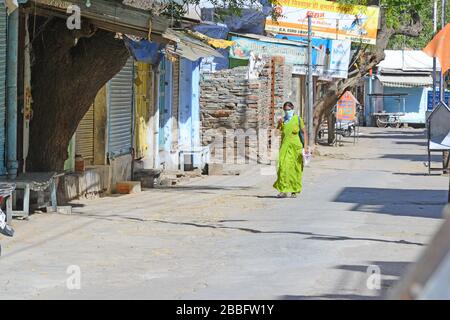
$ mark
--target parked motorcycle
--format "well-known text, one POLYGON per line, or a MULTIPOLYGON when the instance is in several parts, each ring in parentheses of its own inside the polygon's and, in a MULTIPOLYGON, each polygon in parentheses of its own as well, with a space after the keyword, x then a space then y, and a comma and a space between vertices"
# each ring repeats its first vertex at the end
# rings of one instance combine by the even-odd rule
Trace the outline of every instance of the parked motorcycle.
POLYGON ((355 122, 351 121, 347 122, 343 122, 337 123, 335 124, 336 132, 336 133, 341 135, 344 137, 350 137, 354 133, 356 129, 356 125, 355 122))

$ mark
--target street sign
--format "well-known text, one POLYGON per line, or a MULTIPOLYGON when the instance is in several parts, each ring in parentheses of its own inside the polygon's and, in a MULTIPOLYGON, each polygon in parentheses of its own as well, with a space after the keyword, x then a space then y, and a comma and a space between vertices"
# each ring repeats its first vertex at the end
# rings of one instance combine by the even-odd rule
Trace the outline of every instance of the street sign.
POLYGON ((347 91, 339 100, 337 104, 337 108, 336 119, 339 121, 354 121, 355 119, 356 109, 358 102, 351 92, 347 91))

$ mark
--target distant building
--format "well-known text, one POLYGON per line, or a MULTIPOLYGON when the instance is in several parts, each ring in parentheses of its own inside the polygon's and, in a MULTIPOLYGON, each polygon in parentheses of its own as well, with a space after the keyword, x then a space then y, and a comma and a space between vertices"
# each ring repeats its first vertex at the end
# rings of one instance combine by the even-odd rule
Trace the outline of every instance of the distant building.
POLYGON ((368 125, 373 124, 373 119, 372 114, 384 112, 389 113, 399 113, 403 114, 400 118, 400 123, 404 124, 419 125, 424 125, 426 116, 427 106, 432 97, 433 73, 433 59, 420 50, 385 50, 385 59, 378 65, 375 73, 367 78, 365 92, 365 120, 368 125))

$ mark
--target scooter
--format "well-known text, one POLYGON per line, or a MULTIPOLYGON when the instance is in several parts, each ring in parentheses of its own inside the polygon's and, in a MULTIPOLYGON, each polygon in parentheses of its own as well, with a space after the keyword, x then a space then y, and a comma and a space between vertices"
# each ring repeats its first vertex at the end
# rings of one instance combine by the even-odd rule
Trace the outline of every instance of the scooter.
MULTIPOLYGON (((335 131, 337 135, 341 135, 344 137, 351 137, 354 133, 356 129, 356 125, 354 121, 351 121, 347 122, 335 123, 335 131)), ((326 125, 323 125, 319 131, 318 136, 319 139, 321 139, 328 133, 328 129, 326 125)))
POLYGON ((344 137, 351 137, 354 132, 356 128, 356 126, 354 122, 353 121, 349 121, 347 122, 343 122, 337 123, 335 124, 336 132, 336 133, 341 135, 344 137))

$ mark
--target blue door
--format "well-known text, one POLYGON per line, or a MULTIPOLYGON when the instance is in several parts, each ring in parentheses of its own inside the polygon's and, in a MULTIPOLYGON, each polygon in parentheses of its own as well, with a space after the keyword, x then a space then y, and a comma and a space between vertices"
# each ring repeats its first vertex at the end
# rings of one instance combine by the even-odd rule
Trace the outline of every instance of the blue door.
POLYGON ((172 92, 172 66, 170 60, 164 59, 160 62, 159 69, 159 136, 159 150, 161 151, 165 150, 169 152, 171 144, 171 116, 172 92))
POLYGON ((179 117, 179 143, 181 151, 190 152, 194 152, 193 162, 194 166, 199 166, 201 162, 200 153, 198 153, 200 145, 200 107, 199 103, 200 95, 200 75, 199 70, 200 66, 199 61, 194 62, 187 59, 181 59, 180 66, 180 94, 179 117))
POLYGON ((180 77, 179 120, 179 146, 182 151, 192 151, 192 115, 191 117, 192 109, 191 107, 192 103, 192 61, 185 59, 181 59, 180 64, 180 77))
POLYGON ((6 69, 7 57, 6 53, 7 39, 7 15, 5 6, 3 1, 0 1, 0 175, 6 175, 5 160, 5 154, 6 132, 6 69))

